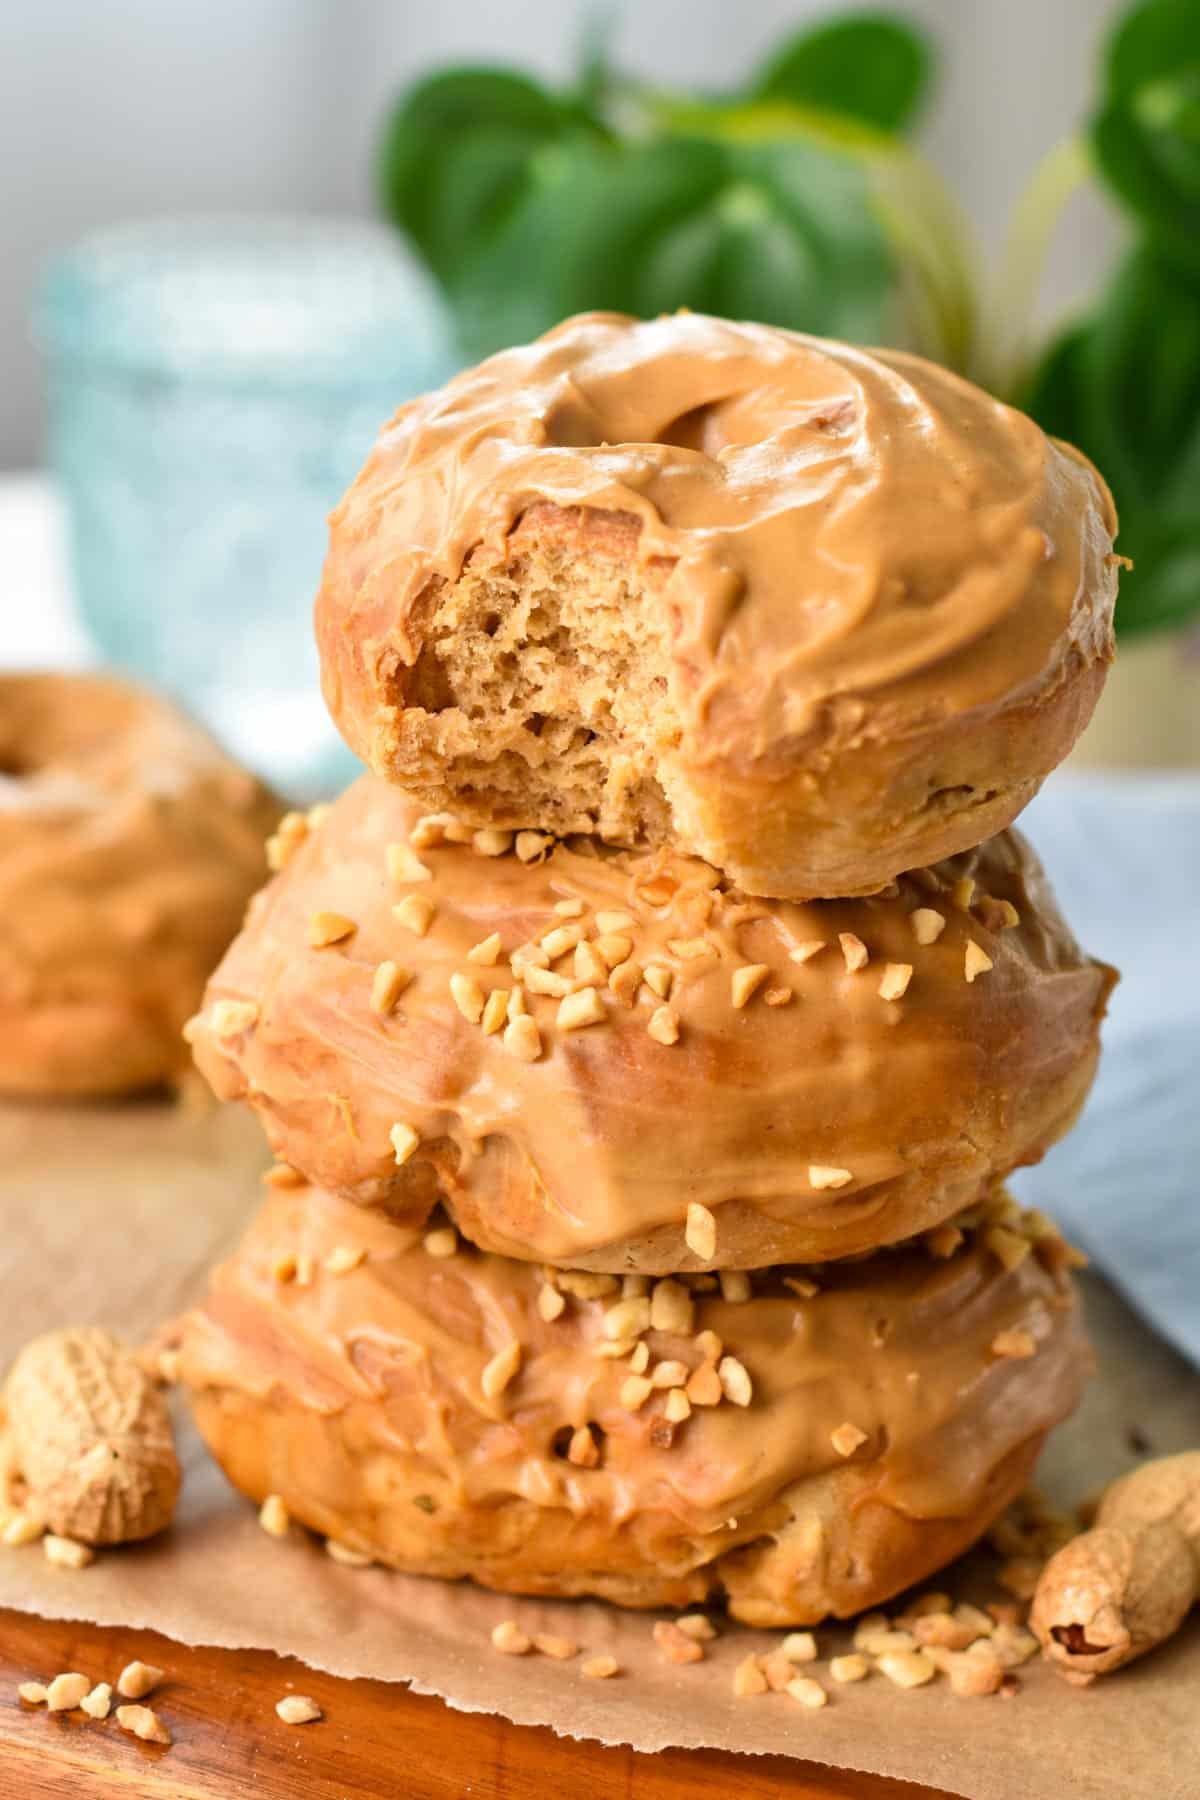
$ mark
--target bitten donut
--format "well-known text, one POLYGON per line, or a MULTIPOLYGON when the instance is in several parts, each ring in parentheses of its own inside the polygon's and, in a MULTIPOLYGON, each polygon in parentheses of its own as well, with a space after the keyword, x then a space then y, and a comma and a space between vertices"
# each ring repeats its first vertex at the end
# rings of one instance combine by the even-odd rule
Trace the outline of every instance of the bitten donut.
POLYGON ((183 1332, 179 1365, 202 1435, 234 1484, 256 1502, 277 1493, 294 1519, 402 1571, 474 1580, 506 1592, 595 1596, 638 1608, 727 1598, 731 1614, 754 1625, 804 1624, 873 1606, 945 1564, 979 1536, 1027 1480, 1046 1432, 1075 1406, 1089 1362, 1061 1242, 1044 1220, 998 1200, 980 1213, 945 1259, 914 1248, 828 1269, 644 1281, 547 1271, 457 1245, 448 1227, 422 1241, 378 1216, 312 1190, 274 1193, 183 1332))
POLYGON ((188 1029, 198 1064, 222 1099, 245 1099, 258 1110, 275 1153, 324 1186, 418 1224, 440 1198, 469 1238, 497 1253, 574 1266, 651 1273, 850 1256, 935 1226, 1015 1165, 1036 1159, 1071 1124, 1091 1081, 1111 971, 1083 956, 1060 918, 1033 853, 1014 835, 902 879, 878 898, 801 904, 747 899, 707 864, 667 852, 599 851, 593 838, 556 846, 545 834, 473 833, 448 817, 429 817, 391 785, 367 775, 345 793, 312 832, 299 827, 288 866, 255 902, 188 1029))
POLYGON ((0 677, 0 896, 5 924, 0 939, 0 1093, 36 1096, 111 1095, 153 1086, 188 1066, 180 1030, 198 1002, 207 976, 238 927, 247 901, 267 871, 262 842, 280 811, 269 793, 176 710, 144 690, 99 675, 19 674, 0 677))
POLYGON ((315 616, 327 702, 347 741, 377 773, 476 824, 594 833, 624 845, 669 844, 721 868, 748 893, 792 898, 873 892, 900 872, 961 851, 1008 826, 1087 724, 1112 654, 1116 520, 1106 485, 1084 458, 967 382, 907 353, 860 350, 781 329, 684 314, 644 322, 603 312, 572 318, 533 344, 502 353, 398 411, 337 510, 315 616))

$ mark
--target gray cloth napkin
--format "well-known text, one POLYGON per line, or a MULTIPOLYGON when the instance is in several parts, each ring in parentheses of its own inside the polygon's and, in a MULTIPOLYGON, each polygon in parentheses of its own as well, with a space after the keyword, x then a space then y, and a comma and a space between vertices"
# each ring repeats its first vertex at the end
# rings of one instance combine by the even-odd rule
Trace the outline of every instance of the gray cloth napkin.
POLYGON ((1051 1212, 1148 1321, 1200 1365, 1200 775, 1058 774, 1019 821, 1044 861, 1068 920, 1089 952, 1115 964, 1123 972, 1105 1024, 1100 1072, 1080 1123, 1037 1168, 1019 1173, 1012 1185, 1022 1200, 1051 1212))

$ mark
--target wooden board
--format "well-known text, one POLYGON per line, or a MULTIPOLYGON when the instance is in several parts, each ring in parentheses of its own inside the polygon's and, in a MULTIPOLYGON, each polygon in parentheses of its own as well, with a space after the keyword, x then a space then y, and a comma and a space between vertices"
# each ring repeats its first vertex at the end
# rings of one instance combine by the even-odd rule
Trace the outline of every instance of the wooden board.
POLYGON ((576 1794, 591 1800, 878 1800, 956 1800, 942 1791, 778 1757, 741 1757, 715 1752, 669 1751, 652 1756, 557 1737, 547 1730, 516 1727, 493 1715, 459 1713, 399 1685, 335 1679, 264 1652, 240 1653, 183 1647, 153 1633, 42 1620, 0 1610, 0 1794, 7 1800, 238 1800, 549 1800, 576 1794), (107 1722, 26 1707, 16 1696, 17 1683, 72 1669, 110 1682, 135 1657, 169 1671, 153 1702, 175 1734, 171 1748, 144 1744, 107 1722), (288 1728, 274 1715, 275 1702, 289 1692, 308 1694, 323 1708, 323 1721, 288 1728))

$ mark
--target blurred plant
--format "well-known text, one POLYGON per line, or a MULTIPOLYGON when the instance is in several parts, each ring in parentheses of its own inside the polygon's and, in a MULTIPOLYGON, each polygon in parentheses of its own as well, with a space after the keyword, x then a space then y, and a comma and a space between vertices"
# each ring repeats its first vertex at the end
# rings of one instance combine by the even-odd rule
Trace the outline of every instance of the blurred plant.
POLYGON ((965 227, 944 187, 900 136, 917 115, 932 72, 929 45, 913 27, 877 12, 834 20, 790 39, 735 93, 704 98, 672 94, 619 76, 594 45, 575 89, 559 95, 512 71, 480 68, 438 72, 403 97, 389 123, 381 167, 385 207, 422 252, 446 292, 465 354, 477 356, 537 334, 573 311, 604 307, 648 316, 683 305, 851 338, 906 343, 960 367, 970 357, 974 286, 965 227))
POLYGON ((1120 546, 1135 567, 1124 585, 1117 619, 1126 633, 1171 625, 1200 610, 1200 0, 1144 0, 1121 19, 1106 48, 1101 101, 1083 139, 1058 154, 1076 157, 1079 178, 1093 170, 1133 219, 1136 241, 1092 307, 1053 342, 1019 385, 1018 396, 1045 428, 1077 444, 1093 458, 1111 483, 1121 518, 1120 546))
POLYGON ((574 88, 559 94, 512 70, 467 67, 434 74, 403 95, 389 121, 380 162, 383 204, 427 261, 447 297, 464 355, 473 358, 536 335, 572 312, 600 307, 649 316, 683 306, 856 340, 910 346, 1025 404, 1044 425, 1089 452, 1111 482, 1122 518, 1121 549, 1135 560, 1117 614, 1123 631, 1166 625, 1200 609, 1200 0, 1140 0, 1120 21, 1105 52, 1102 99, 1088 128, 1050 154, 1016 209, 1007 253, 981 330, 978 264, 970 229, 940 178, 907 140, 933 78, 932 47, 911 23, 877 10, 840 15, 787 39, 739 91, 685 96, 622 76, 593 40, 574 88), (1090 175, 1105 183, 1136 223, 1139 240, 1091 310, 1036 355, 1025 342, 1037 280, 1053 228, 1070 193, 1090 175))

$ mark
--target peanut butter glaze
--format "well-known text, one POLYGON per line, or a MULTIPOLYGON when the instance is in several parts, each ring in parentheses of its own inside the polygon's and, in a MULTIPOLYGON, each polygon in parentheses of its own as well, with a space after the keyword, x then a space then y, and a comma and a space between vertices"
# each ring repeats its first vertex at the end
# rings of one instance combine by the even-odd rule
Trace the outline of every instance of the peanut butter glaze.
POLYGON ((31 1093, 104 1093, 156 1083, 187 1065, 179 1032, 202 992, 205 978, 239 925, 245 904, 266 870, 261 841, 280 811, 272 796, 192 723, 156 697, 106 677, 47 675, 0 676, 0 882, 5 924, 0 940, 0 1090, 31 1093))
POLYGON ((461 1228, 487 1250, 561 1264, 656 1271, 703 1266, 683 1237, 689 1204, 700 1203, 716 1214, 716 1267, 854 1255, 936 1224, 1017 1163, 1035 1159, 1069 1124, 1090 1082, 1111 972, 1083 956, 1058 915, 1036 859, 1015 835, 900 881, 890 896, 803 904, 746 899, 696 859, 559 846, 538 865, 452 843, 415 851, 429 878, 409 881, 388 872, 388 846, 406 845, 420 810, 387 784, 366 776, 349 790, 253 907, 190 1029, 198 1064, 222 1098, 247 1098, 259 1111, 276 1152, 319 1183, 418 1224, 442 1195, 461 1228), (459 1011, 450 982, 465 975, 482 994, 515 988, 511 953, 561 929, 594 944, 613 939, 633 967, 670 976, 669 999, 644 984, 620 998, 605 981, 577 977, 570 947, 551 962, 565 989, 593 988, 601 1021, 574 1031, 558 1025, 559 997, 525 991, 542 1054, 526 1063, 459 1011), (371 1009, 375 971, 392 959, 412 977, 387 1015, 371 1009), (309 947, 310 922, 322 912, 342 917, 348 935, 323 949, 309 947), (424 937, 404 927, 392 909, 414 894, 434 910, 424 937), (389 1133, 398 1122, 416 1130, 419 1148, 398 1168, 389 1133), (746 1004, 734 1006, 734 974, 749 965, 764 971, 746 1004), (943 922, 935 943, 919 943, 913 915, 923 908, 943 922), (649 1028, 663 1006, 679 1024, 676 1044, 659 1042, 649 1028), (912 970, 902 998, 879 993, 890 965, 912 970), (496 963, 471 962, 469 950, 499 933, 496 963), (992 964, 973 981, 965 979, 969 942, 992 964), (223 1002, 251 1008, 223 1030, 223 1002), (869 960, 851 972, 852 938, 869 960))
MULTIPOLYGON (((727 1577, 737 1612, 738 1559, 706 1568, 731 1550, 793 1535, 826 1537, 823 1591, 855 1600, 881 1578, 882 1564, 835 1575, 856 1517, 883 1508, 894 1523, 957 1520, 974 1536, 997 1501, 993 1474, 1075 1405, 1088 1360, 1069 1281, 1060 1271, 1061 1240, 1045 1238, 1010 1271, 972 1237, 946 1262, 911 1248, 816 1272, 820 1290, 802 1299, 785 1285, 790 1269, 755 1274, 751 1299, 734 1304, 715 1293, 692 1293, 693 1318, 683 1331, 644 1330, 649 1369, 675 1361, 697 1370, 716 1336, 749 1376, 749 1403, 696 1405, 684 1423, 668 1425, 665 1388, 630 1407, 628 1361, 599 1357, 609 1309, 624 1304, 620 1289, 593 1300, 566 1293, 562 1314, 547 1322, 537 1304, 545 1279, 535 1267, 461 1247, 451 1259, 434 1259, 411 1233, 313 1189, 269 1197, 237 1255, 215 1274, 207 1302, 185 1324, 181 1368, 212 1450, 256 1499, 275 1490, 296 1517, 400 1567, 476 1578, 521 1591, 606 1591, 605 1576, 632 1584, 619 1596, 642 1605, 701 1570, 700 1594, 727 1577), (520 1345, 519 1369, 489 1398, 484 1370, 512 1344, 520 1345), (579 1428, 590 1428, 598 1454, 591 1468, 568 1461, 566 1445, 579 1428), (995 1351, 998 1333, 1028 1333, 1035 1353, 1020 1360, 995 1351), (329 1274, 324 1259, 346 1247, 366 1256, 349 1274, 329 1274), (863 1435, 849 1457, 834 1447, 834 1433, 849 1423, 863 1435), (307 1279, 280 1282, 279 1269, 291 1266, 307 1279), (838 1510, 827 1516, 832 1482, 838 1510)), ((777 1596, 781 1617, 804 1604, 800 1584, 777 1596)))
POLYGON ((894 740, 1059 688, 1072 671, 1110 658, 1115 517, 1106 487, 1083 457, 964 380, 904 352, 863 350, 777 328, 682 314, 644 322, 598 312, 570 319, 531 345, 503 352, 399 410, 332 519, 332 553, 318 607, 328 701, 353 743, 370 754, 366 687, 415 662, 423 640, 422 602, 432 580, 454 581, 476 546, 500 547, 522 513, 539 503, 629 515, 640 523, 638 557, 669 561, 672 575, 657 597, 671 635, 672 696, 683 739, 668 759, 770 778, 832 741, 894 740))

